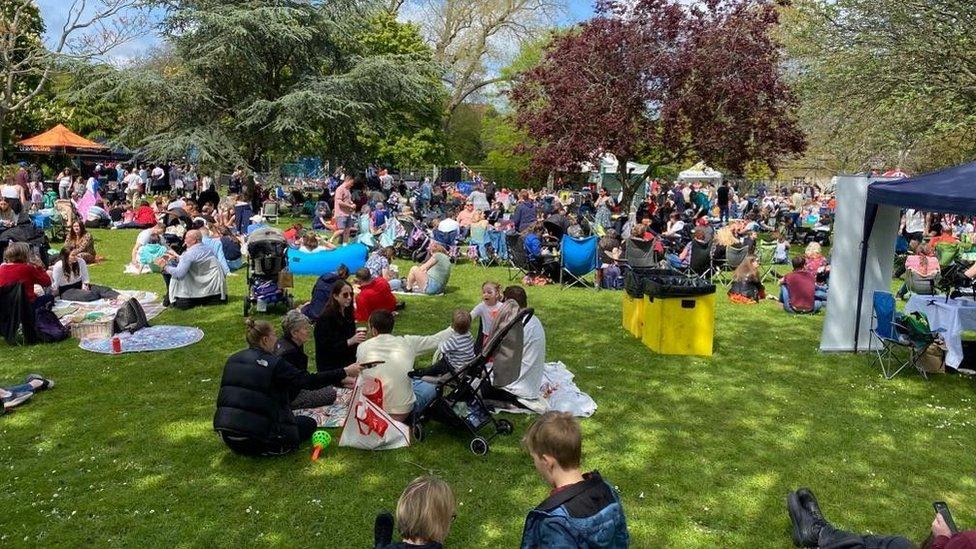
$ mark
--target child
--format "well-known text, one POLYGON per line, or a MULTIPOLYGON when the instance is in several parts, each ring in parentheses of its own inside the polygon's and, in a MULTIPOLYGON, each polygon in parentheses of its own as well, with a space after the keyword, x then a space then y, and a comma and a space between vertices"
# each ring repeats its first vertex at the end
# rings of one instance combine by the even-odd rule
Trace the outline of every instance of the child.
POLYGON ((789 264, 789 244, 784 234, 779 234, 773 258, 773 264, 789 264))
POLYGON ((388 512, 380 513, 376 518, 374 530, 374 548, 405 549, 411 548, 440 549, 449 532, 456 512, 456 501, 450 486, 441 478, 430 476, 423 476, 415 479, 405 488, 397 503, 396 514, 396 522, 402 541, 392 545, 393 518, 388 512))
POLYGON ((526 518, 521 545, 522 549, 557 547, 625 548, 630 543, 625 516, 618 496, 596 471, 584 474, 580 472, 581 450, 581 432, 579 424, 571 414, 563 412, 547 412, 530 427, 521 442, 532 457, 537 472, 552 488, 548 498, 531 511, 526 518))
POLYGON ((458 371, 474 359, 475 355, 474 348, 474 340, 470 333, 470 328, 472 320, 471 315, 466 311, 459 309, 454 312, 452 323, 452 328, 454 332, 450 337, 439 345, 436 356, 440 357, 431 368, 414 370, 407 374, 411 377, 438 376, 454 371, 458 371))
POLYGON ((483 343, 486 343, 495 325, 495 321, 502 305, 499 299, 502 293, 502 288, 497 282, 487 281, 482 284, 482 301, 471 310, 470 315, 472 319, 481 319, 480 332, 483 339, 483 343))

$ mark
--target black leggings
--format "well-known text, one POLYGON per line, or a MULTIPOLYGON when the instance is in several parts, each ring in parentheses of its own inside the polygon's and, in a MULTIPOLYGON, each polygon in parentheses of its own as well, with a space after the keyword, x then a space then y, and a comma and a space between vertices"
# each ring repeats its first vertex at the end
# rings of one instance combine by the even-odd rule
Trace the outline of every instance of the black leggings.
POLYGON ((297 443, 277 442, 271 442, 252 439, 245 437, 235 437, 221 432, 221 436, 226 445, 236 454, 247 456, 277 456, 293 452, 304 442, 311 439, 312 435, 317 428, 315 420, 306 416, 295 416, 295 422, 299 432, 299 439, 297 443))

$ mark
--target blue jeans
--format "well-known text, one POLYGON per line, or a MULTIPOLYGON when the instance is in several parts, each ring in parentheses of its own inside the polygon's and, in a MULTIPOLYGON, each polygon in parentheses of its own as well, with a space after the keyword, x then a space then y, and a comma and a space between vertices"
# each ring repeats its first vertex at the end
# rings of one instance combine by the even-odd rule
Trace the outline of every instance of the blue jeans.
POLYGON ((720 206, 719 211, 720 209, 720 222, 727 222, 729 219, 729 207, 727 206, 720 206))
POLYGON ((35 392, 34 387, 28 383, 17 385, 9 387, 5 387, 4 389, 12 393, 35 392))
POLYGON ((412 410, 413 414, 419 414, 436 396, 436 386, 430 383, 417 379, 412 380, 413 391, 416 399, 412 410))
POLYGON ((826 289, 818 286, 815 290, 814 301, 814 306, 812 311, 797 311, 792 308, 790 304, 789 291, 785 285, 780 285, 780 300, 783 304, 785 310, 791 313, 798 314, 815 313, 822 309, 826 300, 826 289))
POLYGON ((667 254, 666 258, 671 267, 680 270, 685 268, 689 266, 681 261, 679 255, 671 253, 673 254, 667 254))

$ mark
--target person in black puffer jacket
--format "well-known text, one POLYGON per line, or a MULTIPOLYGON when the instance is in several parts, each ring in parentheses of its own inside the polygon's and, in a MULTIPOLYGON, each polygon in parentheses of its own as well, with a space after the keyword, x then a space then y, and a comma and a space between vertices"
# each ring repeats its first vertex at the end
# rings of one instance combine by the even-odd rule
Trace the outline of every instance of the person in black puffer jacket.
MULTIPOLYGON (((298 369, 273 353, 277 339, 269 322, 247 319, 247 341, 250 347, 228 357, 222 377, 213 424, 227 446, 234 452, 242 455, 263 456, 280 455, 296 450, 302 442, 310 439, 317 426, 313 419, 303 416, 296 417, 291 413, 290 402, 300 389, 310 390, 319 389, 335 382, 332 373, 310 373, 298 369)), ((344 369, 347 376, 356 378, 361 370, 360 364, 353 364, 344 369)))

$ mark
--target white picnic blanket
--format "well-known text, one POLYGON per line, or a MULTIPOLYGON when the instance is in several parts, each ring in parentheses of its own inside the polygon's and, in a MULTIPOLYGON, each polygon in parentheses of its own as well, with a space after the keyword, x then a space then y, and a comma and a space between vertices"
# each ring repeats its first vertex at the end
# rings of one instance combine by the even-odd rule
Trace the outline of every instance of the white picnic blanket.
POLYGON ((568 370, 565 364, 560 362, 546 362, 540 393, 540 398, 532 400, 519 398, 519 402, 528 408, 528 410, 514 408, 498 410, 513 413, 533 413, 542 414, 548 411, 559 411, 572 413, 575 417, 588 417, 594 414, 597 408, 595 401, 586 393, 581 391, 574 381, 574 374, 568 370))

